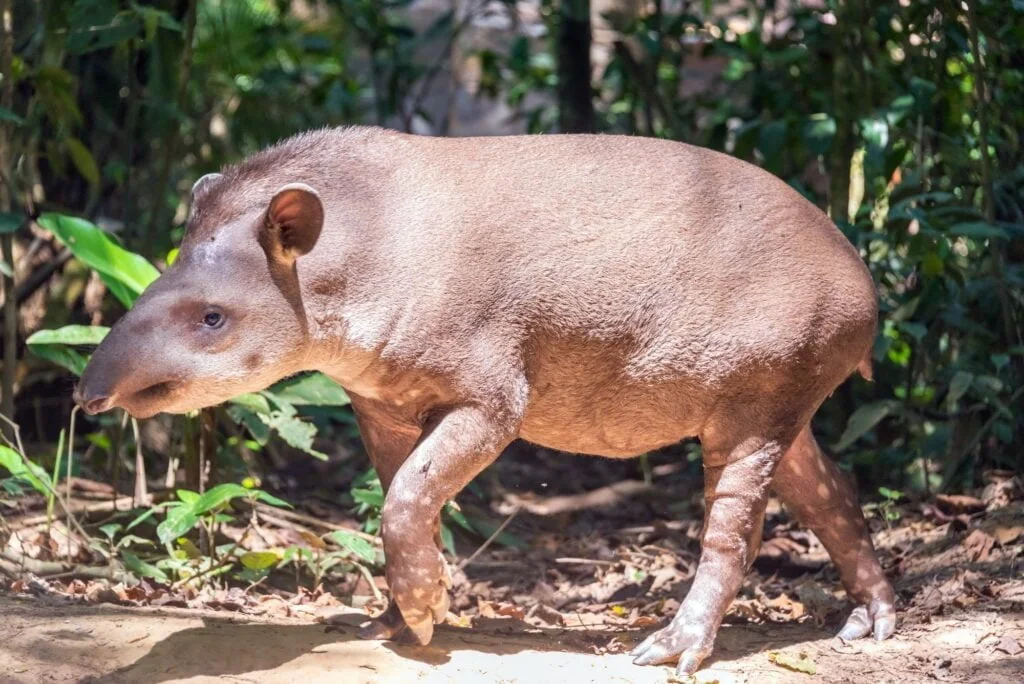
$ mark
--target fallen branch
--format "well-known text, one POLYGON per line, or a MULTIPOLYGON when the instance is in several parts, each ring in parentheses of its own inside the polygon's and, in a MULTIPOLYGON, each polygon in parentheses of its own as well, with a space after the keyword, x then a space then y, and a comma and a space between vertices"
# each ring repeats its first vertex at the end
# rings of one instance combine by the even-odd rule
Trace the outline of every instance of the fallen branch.
POLYGON ((25 556, 18 556, 5 551, 0 553, 0 570, 12 578, 20 577, 26 571, 32 574, 43 577, 66 577, 75 576, 96 579, 107 579, 120 582, 126 580, 126 575, 123 570, 116 566, 107 566, 101 567, 51 561, 43 561, 25 556))
MULTIPOLYGON (((133 501, 131 496, 124 496, 112 500, 90 501, 79 506, 72 505, 70 513, 77 514, 88 514, 100 512, 110 512, 126 510, 130 510, 133 501)), ((11 520, 12 529, 23 529, 46 523, 48 519, 47 514, 42 513, 35 515, 11 520)))
POLYGON ((304 529, 309 532, 311 527, 316 527, 332 531, 339 530, 362 538, 375 544, 381 544, 379 537, 300 513, 270 506, 262 503, 256 503, 255 507, 261 518, 266 521, 284 528, 304 529))
POLYGON ((592 508, 598 508, 612 506, 630 497, 652 490, 653 486, 638 480, 626 480, 580 494, 548 497, 527 498, 516 495, 509 495, 509 499, 517 506, 537 515, 549 516, 592 508))

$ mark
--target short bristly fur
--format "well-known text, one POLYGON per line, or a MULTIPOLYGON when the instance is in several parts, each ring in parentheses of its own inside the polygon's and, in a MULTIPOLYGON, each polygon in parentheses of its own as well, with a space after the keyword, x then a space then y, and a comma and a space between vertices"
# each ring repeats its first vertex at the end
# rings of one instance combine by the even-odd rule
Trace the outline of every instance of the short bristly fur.
POLYGON ((819 210, 780 180, 751 165, 715 152, 667 141, 609 136, 549 136, 438 140, 367 128, 320 130, 297 136, 195 185, 191 218, 179 258, 114 328, 91 361, 78 392, 90 411, 119 405, 140 416, 210 405, 302 370, 322 370, 348 390, 367 449, 387 491, 382 528, 392 606, 367 632, 388 637, 407 627, 425 644, 447 609, 448 576, 436 543, 439 509, 517 437, 556 449, 613 457, 631 457, 691 436, 700 438, 705 458, 707 507, 701 563, 676 619, 634 651, 640 664, 679 659, 679 672, 691 673, 710 652, 716 631, 756 549, 770 486, 822 540, 836 563, 848 592, 859 604, 842 635, 887 637, 894 628, 893 593, 877 562, 852 486, 818 448, 807 425, 821 402, 856 369, 868 376, 877 312, 873 282, 855 249, 819 210))

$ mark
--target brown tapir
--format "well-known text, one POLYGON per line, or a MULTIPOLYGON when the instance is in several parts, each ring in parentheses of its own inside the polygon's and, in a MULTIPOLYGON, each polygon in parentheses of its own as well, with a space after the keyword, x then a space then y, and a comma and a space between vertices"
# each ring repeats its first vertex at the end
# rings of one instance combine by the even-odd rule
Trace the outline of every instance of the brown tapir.
POLYGON ((209 406, 301 371, 321 370, 348 390, 367 450, 386 490, 382 531, 392 606, 365 630, 370 637, 391 637, 406 628, 423 644, 446 614, 450 581, 437 541, 441 508, 518 437, 554 449, 624 459, 695 436, 704 448, 706 514, 701 560, 690 590, 673 621, 634 649, 635 663, 678 661, 680 673, 693 673, 712 649, 717 629, 756 550, 770 488, 824 542, 856 607, 840 636, 887 638, 895 629, 894 594, 880 567, 851 483, 821 452, 807 426, 821 402, 856 369, 868 375, 877 314, 874 283, 855 249, 821 211, 771 174, 729 156, 679 143, 633 137, 565 135, 463 139, 417 137, 373 128, 347 128, 301 134, 196 183, 181 255, 117 324, 96 351, 78 387, 78 399, 90 413, 121 406, 137 417, 209 406))

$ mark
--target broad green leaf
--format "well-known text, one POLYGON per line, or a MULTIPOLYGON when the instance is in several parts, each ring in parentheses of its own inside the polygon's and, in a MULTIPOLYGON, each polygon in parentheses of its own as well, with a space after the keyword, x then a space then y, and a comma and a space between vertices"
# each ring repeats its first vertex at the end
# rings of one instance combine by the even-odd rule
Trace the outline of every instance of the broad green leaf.
POLYGON ((915 97, 909 93, 898 97, 892 101, 886 114, 886 120, 890 126, 896 126, 912 112, 915 104, 915 97))
POLYGON ((254 489, 248 490, 253 493, 256 499, 273 506, 284 508, 293 508, 291 504, 262 490, 254 489))
POLYGON ((156 566, 142 560, 135 554, 126 550, 122 550, 120 554, 126 568, 133 573, 138 576, 151 578, 163 583, 170 583, 170 579, 165 572, 156 566))
POLYGON ((58 365, 67 369, 77 376, 81 376, 88 362, 89 358, 77 351, 68 347, 60 345, 29 345, 29 349, 36 355, 58 365))
POLYGON ((243 425, 249 432, 255 441, 261 446, 265 445, 269 439, 270 435, 270 427, 262 420, 258 414, 242 406, 237 405, 227 406, 227 413, 232 420, 239 424, 243 425))
POLYGON ((138 35, 143 24, 142 19, 134 12, 118 12, 118 3, 111 0, 76 0, 68 14, 69 24, 66 45, 70 54, 82 54, 119 45, 138 35))
POLYGON ((100 526, 99 529, 108 539, 112 540, 116 533, 122 529, 122 525, 118 523, 111 523, 100 526))
POLYGON ((175 493, 180 501, 187 505, 193 505, 200 499, 200 494, 194 491, 182 489, 178 489, 175 493))
POLYGON ((249 498, 254 491, 233 483, 225 483, 216 486, 205 492, 197 499, 187 504, 196 515, 202 515, 218 508, 236 498, 249 498))
POLYGON ((237 396, 231 399, 230 403, 243 407, 253 412, 267 414, 271 412, 271 408, 266 398, 260 394, 252 393, 245 393, 237 396))
POLYGON ((966 237, 974 239, 983 239, 996 238, 1007 239, 1009 236, 1005 230, 982 221, 969 222, 956 224, 948 228, 948 233, 952 235, 966 237))
POLYGON ((58 329, 40 330, 29 337, 26 343, 30 345, 50 345, 54 344, 73 345, 99 345, 109 332, 109 328, 101 326, 68 325, 58 329))
POLYGON ((831 147, 836 131, 836 122, 829 114, 819 113, 810 116, 804 126, 803 135, 809 152, 816 156, 826 154, 831 147))
POLYGON ((88 361, 88 356, 70 347, 80 345, 93 346, 99 344, 109 331, 109 327, 72 325, 56 329, 39 331, 30 336, 26 342, 30 350, 34 354, 66 368, 76 375, 81 375, 88 361))
POLYGON ((351 532, 340 530, 335 530, 328 535, 331 539, 341 547, 362 560, 368 563, 376 563, 376 551, 373 545, 365 539, 351 532))
POLYGON ((344 406, 350 403, 348 396, 340 386, 328 377, 320 373, 311 373, 281 381, 267 391, 295 406, 309 405, 330 406, 344 406))
POLYGON ((106 286, 110 292, 126 309, 131 308, 139 295, 133 291, 126 285, 116 278, 97 271, 101 280, 106 286))
POLYGON ((98 166, 92 154, 84 144, 76 138, 69 137, 64 141, 74 165, 79 172, 91 185, 98 186, 100 182, 100 174, 98 166))
POLYGON ((121 282, 136 294, 140 294, 160 275, 156 268, 141 256, 126 250, 116 243, 112 237, 90 222, 82 219, 54 213, 47 213, 38 218, 38 223, 51 232, 81 261, 101 274, 108 276, 121 282))
POLYGON ((464 529, 470 532, 475 532, 475 530, 461 511, 449 502, 444 508, 445 514, 451 519, 464 529))
POLYGON ((860 407, 850 416, 845 430, 839 440, 832 448, 836 451, 841 451, 846 449, 874 427, 882 420, 893 413, 899 402, 891 400, 883 400, 867 404, 860 407))
POLYGON ((456 551, 454 543, 454 536, 450 527, 442 522, 440 526, 440 535, 442 544, 445 550, 447 550, 450 554, 455 555, 456 551))
POLYGON ((70 371, 76 375, 81 375, 89 361, 89 357, 71 346, 86 345, 93 346, 99 344, 111 329, 100 326, 66 326, 55 330, 42 330, 34 334, 25 341, 32 353, 70 371))
POLYGON ((357 502, 365 504, 374 508, 381 508, 384 504, 384 496, 383 492, 379 490, 363 489, 352 489, 350 493, 353 499, 357 502))
POLYGON ((144 511, 131 521, 126 527, 126 531, 130 530, 153 517, 161 508, 155 506, 144 511))
POLYGON ((241 555, 240 560, 243 566, 251 570, 264 570, 272 567, 278 563, 279 557, 277 553, 270 551, 250 551, 241 555))
POLYGON ((957 371, 951 380, 947 394, 946 401, 948 410, 952 411, 958 401, 966 392, 970 387, 974 379, 974 374, 966 371, 957 371))
POLYGON ((40 493, 45 495, 50 492, 45 483, 49 480, 49 474, 41 467, 24 458, 16 451, 4 445, 0 445, 0 465, 9 471, 13 477, 24 480, 40 493))
POLYGON ((180 537, 177 541, 178 548, 183 551, 189 559, 195 560, 203 558, 203 553, 192 541, 185 537, 180 537))
POLYGON ((0 234, 14 233, 19 229, 24 221, 24 217, 20 214, 13 212, 0 212, 0 234))
POLYGON ((276 411, 266 416, 260 414, 260 419, 277 432, 283 440, 291 446, 322 460, 327 460, 327 456, 313 448, 313 439, 316 434, 316 427, 285 411, 276 411))
POLYGON ((169 509, 166 519, 157 526, 157 535, 162 544, 167 544, 192 530, 198 522, 198 516, 193 513, 189 505, 184 505, 169 509))
MULTIPOLYGON (((467 521, 477 534, 487 538, 495 534, 500 525, 490 520, 484 518, 473 516, 466 516, 467 521)), ((504 531, 494 537, 495 542, 504 546, 521 550, 529 547, 528 543, 516 536, 506 531, 504 531)))

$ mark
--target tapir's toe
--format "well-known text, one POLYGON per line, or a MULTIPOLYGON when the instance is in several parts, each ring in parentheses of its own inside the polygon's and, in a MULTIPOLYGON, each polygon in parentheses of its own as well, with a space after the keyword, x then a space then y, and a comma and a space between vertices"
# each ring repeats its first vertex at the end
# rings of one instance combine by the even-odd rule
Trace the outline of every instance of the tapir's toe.
POLYGON ((684 624, 674 621, 668 626, 652 634, 639 645, 631 651, 630 655, 634 657, 634 665, 654 665, 667 663, 678 659, 677 674, 681 676, 691 675, 698 670, 701 664, 711 652, 715 634, 708 635, 703 633, 704 630, 688 628, 684 624))
MULTIPOLYGON (((431 641, 434 625, 441 623, 446 619, 450 603, 448 591, 452 584, 450 574, 443 556, 436 549, 432 548, 414 563, 393 563, 387 567, 388 581, 392 596, 391 606, 388 612, 394 611, 395 616, 410 632, 419 644, 426 645, 431 641)), ((385 631, 389 625, 383 625, 385 631)))
POLYGON ((388 608, 385 612, 361 626, 358 634, 359 638, 367 640, 389 640, 398 637, 406 628, 405 622, 397 605, 392 601, 388 608))
POLYGON ((890 601, 874 601, 869 605, 860 605, 854 609, 844 626, 837 635, 839 638, 847 641, 860 638, 872 633, 876 640, 880 641, 888 638, 895 632, 896 622, 895 608, 890 601))

